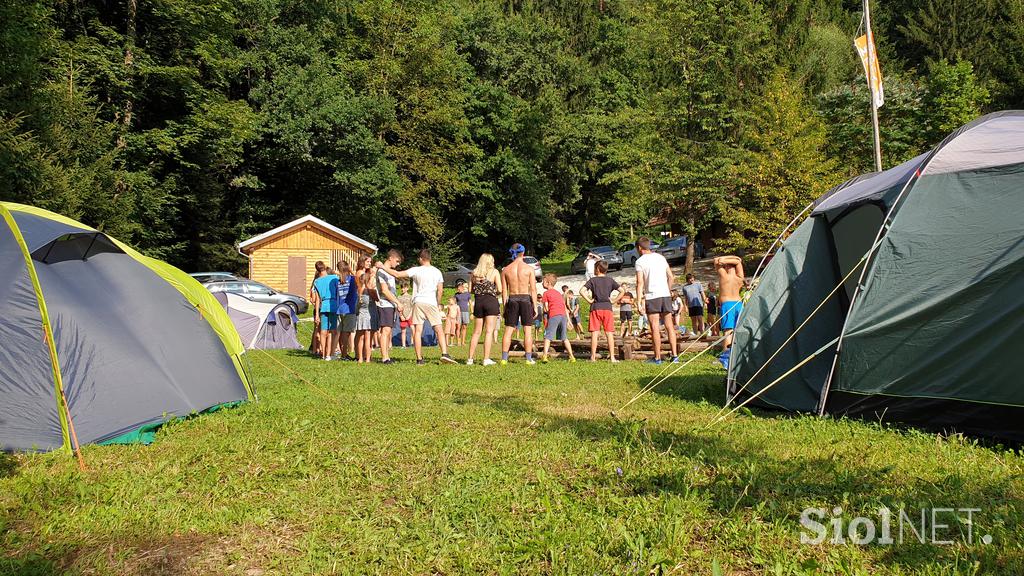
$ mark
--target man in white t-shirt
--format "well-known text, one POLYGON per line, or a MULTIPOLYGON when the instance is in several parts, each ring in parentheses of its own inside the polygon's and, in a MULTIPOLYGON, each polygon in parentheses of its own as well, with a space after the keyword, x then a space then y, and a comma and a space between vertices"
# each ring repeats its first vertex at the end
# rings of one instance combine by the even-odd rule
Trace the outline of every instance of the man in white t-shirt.
POLYGON ((422 336, 424 323, 429 323, 433 328, 442 352, 440 359, 443 363, 457 363, 449 354, 443 331, 441 330, 442 318, 438 304, 443 294, 443 273, 431 264, 430 250, 424 249, 419 252, 419 266, 403 271, 389 269, 381 263, 376 264, 379 269, 396 278, 411 278, 413 283, 413 310, 412 319, 414 331, 414 347, 418 365, 425 364, 422 352, 422 336))
POLYGON ((595 277, 595 269, 596 263, 600 258, 595 254, 591 252, 587 256, 585 260, 585 281, 589 281, 591 278, 595 277))
POLYGON ((671 289, 675 279, 667 260, 660 254, 653 252, 650 247, 651 242, 647 237, 640 237, 636 243, 637 249, 641 255, 635 262, 636 278, 638 299, 637 306, 645 308, 650 323, 654 349, 654 358, 648 362, 661 365, 661 327, 663 323, 668 334, 673 363, 678 362, 678 349, 675 322, 673 315, 671 289))

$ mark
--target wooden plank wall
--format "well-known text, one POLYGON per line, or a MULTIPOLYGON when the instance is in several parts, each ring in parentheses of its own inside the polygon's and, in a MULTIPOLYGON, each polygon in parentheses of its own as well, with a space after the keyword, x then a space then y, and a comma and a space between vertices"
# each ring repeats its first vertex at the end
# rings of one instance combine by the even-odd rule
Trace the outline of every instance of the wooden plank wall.
MULTIPOLYGON (((281 235, 253 249, 250 256, 250 274, 252 279, 266 284, 277 290, 284 292, 288 291, 288 256, 306 256, 307 278, 311 282, 315 273, 315 264, 318 259, 333 268, 341 257, 353 265, 358 255, 367 253, 366 249, 358 245, 344 241, 312 225, 307 226, 281 235)), ((308 297, 307 293, 299 296, 308 297)))

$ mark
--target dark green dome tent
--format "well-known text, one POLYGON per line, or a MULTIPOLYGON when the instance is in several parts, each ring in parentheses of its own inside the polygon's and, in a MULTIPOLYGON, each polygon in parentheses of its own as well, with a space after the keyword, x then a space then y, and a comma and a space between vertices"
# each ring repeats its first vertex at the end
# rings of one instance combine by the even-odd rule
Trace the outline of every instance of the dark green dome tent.
POLYGON ((854 178, 817 200, 809 217, 790 234, 764 271, 738 322, 727 384, 727 399, 785 410, 849 416, 1024 441, 1024 128, 1024 111, 1006 111, 985 116, 955 131, 933 150, 886 171, 854 178))
POLYGON ((201 285, 177 268, 143 255, 100 232, 51 212, 14 203, 0 203, 0 378, 0 449, 7 451, 70 449, 76 436, 78 444, 148 441, 154 428, 165 421, 252 398, 249 383, 239 360, 244 347, 223 308, 201 285))

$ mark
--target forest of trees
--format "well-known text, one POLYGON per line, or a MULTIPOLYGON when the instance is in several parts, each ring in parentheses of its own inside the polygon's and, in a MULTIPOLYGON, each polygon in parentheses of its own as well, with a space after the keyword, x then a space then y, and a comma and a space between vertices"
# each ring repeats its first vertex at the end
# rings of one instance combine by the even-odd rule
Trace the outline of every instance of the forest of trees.
MULTIPOLYGON (((238 241, 309 212, 386 247, 432 247, 442 261, 523 241, 538 257, 590 243, 616 243, 644 230, 656 215, 691 233, 718 221, 725 225, 724 248, 760 250, 801 207, 839 181, 873 168, 867 88, 852 42, 861 23, 859 0, 21 0, 0 2, 0 199, 34 204, 81 220, 185 269, 241 269, 244 261, 233 248, 238 241)), ((891 0, 877 3, 872 16, 885 80, 886 104, 880 111, 885 168, 930 148, 952 129, 986 111, 1024 107, 1024 0, 891 0)))

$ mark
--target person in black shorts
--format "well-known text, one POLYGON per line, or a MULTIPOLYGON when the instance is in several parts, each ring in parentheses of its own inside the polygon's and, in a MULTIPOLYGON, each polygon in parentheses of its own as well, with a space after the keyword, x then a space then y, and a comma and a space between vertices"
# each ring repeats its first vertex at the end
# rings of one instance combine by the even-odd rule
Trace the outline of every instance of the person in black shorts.
POLYGON ((493 255, 485 253, 480 256, 478 263, 471 276, 470 285, 470 291, 474 297, 473 315, 475 328, 470 344, 467 366, 475 363, 475 353, 482 334, 484 339, 484 348, 482 365, 489 366, 496 364, 490 357, 493 340, 490 335, 495 331, 500 312, 499 298, 502 292, 500 274, 495 268, 493 255))
POLYGON ((628 335, 632 332, 632 327, 634 296, 631 292, 626 292, 620 300, 620 320, 622 328, 622 332, 620 337, 624 339, 628 335))
POLYGON ((512 335, 517 326, 521 325, 524 332, 524 343, 526 363, 531 365, 536 363, 533 359, 533 323, 536 312, 536 282, 534 269, 524 261, 525 247, 517 242, 508 250, 514 260, 502 270, 501 276, 505 298, 505 331, 502 341, 502 357, 501 364, 507 364, 512 340, 512 335))
POLYGON ((708 282, 706 318, 708 325, 711 326, 711 336, 718 337, 720 333, 720 327, 718 321, 718 296, 716 282, 708 282))
POLYGON ((505 308, 503 318, 506 326, 522 326, 524 327, 533 326, 536 313, 533 303, 533 298, 529 295, 518 294, 509 296, 505 308))

